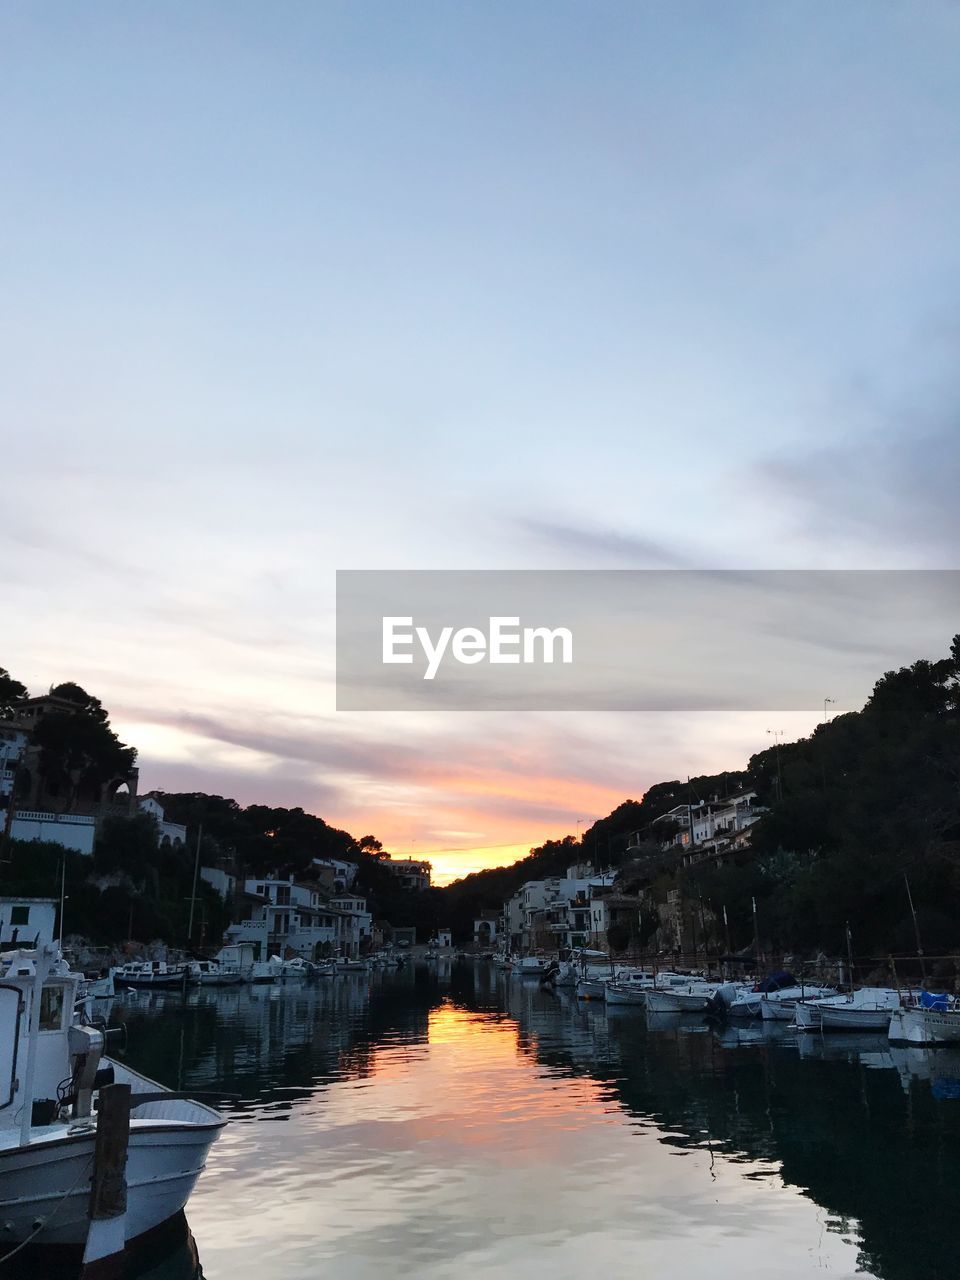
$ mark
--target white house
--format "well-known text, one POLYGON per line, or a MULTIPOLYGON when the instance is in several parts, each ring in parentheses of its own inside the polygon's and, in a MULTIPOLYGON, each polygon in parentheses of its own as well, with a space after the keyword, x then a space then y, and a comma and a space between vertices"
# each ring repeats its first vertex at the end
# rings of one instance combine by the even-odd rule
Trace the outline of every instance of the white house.
POLYGON ((366 898, 354 895, 343 895, 331 899, 329 905, 339 911, 341 916, 341 937, 340 942, 342 954, 353 957, 360 955, 369 948, 372 931, 372 915, 368 912, 366 898))
POLYGON ((255 948, 257 960, 265 960, 274 954, 285 956, 289 951, 311 960, 333 953, 339 945, 341 913, 329 904, 322 903, 316 889, 296 884, 293 879, 263 878, 246 880, 244 887, 249 913, 247 918, 230 925, 226 932, 227 944, 250 944, 255 948))
POLYGON ((214 889, 225 902, 233 898, 236 892, 237 882, 236 877, 219 868, 202 866, 199 871, 200 878, 214 889))
POLYGON ((311 864, 322 873, 322 878, 333 892, 342 893, 350 890, 356 877, 358 869, 356 864, 342 860, 329 858, 324 859, 314 858, 311 864))
POLYGON ((53 939, 56 920, 57 902, 53 899, 25 897, 19 898, 0 899, 0 947, 12 949, 18 946, 29 948, 51 943, 53 939))
POLYGON ((525 883, 517 894, 504 905, 505 930, 513 949, 574 949, 586 945, 591 931, 591 904, 595 890, 607 888, 613 884, 616 873, 611 871, 589 874, 586 868, 575 866, 569 868, 566 876, 525 883))
POLYGON ((150 793, 137 799, 140 811, 153 817, 157 823, 158 831, 158 846, 168 845, 176 848, 181 847, 186 843, 187 833, 186 826, 165 821, 164 809, 155 795, 150 793))

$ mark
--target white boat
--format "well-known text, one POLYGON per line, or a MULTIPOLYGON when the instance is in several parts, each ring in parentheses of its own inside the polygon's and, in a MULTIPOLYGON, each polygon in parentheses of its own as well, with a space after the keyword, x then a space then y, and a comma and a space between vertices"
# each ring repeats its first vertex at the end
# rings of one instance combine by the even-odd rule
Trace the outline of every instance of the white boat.
POLYGON ((215 960, 202 960, 193 962, 193 970, 199 977, 201 985, 208 986, 227 986, 240 984, 243 980, 243 976, 239 968, 230 968, 215 960))
POLYGON ((225 1123, 216 1110, 170 1091, 104 1055, 108 1032, 78 1022, 75 1007, 81 975, 71 971, 52 944, 46 942, 36 949, 12 951, 0 957, 0 1216, 3 1244, 14 1246, 29 1240, 39 1245, 84 1246, 90 1231, 91 1178, 99 1115, 95 1107, 100 1090, 110 1083, 130 1084, 132 1091, 125 1178, 127 1190, 126 1212, 113 1224, 112 1253, 181 1212, 204 1166, 210 1148, 225 1123))
POLYGON ((744 988, 740 992, 727 1007, 727 1016, 732 1019, 753 1019, 761 1016, 761 1002, 763 993, 751 988, 744 988))
POLYGON ((547 981, 555 988, 575 988, 578 978, 579 968, 575 962, 568 960, 564 961, 557 961, 543 976, 542 980, 547 981))
POLYGON ((760 1015, 766 1021, 776 1021, 793 1022, 795 1018, 795 1008, 798 1002, 812 1002, 824 998, 830 998, 837 994, 835 987, 820 987, 809 985, 798 985, 760 994, 760 1015))
POLYGON ((954 996, 937 996, 922 991, 917 1002, 894 1011, 891 1016, 888 1032, 890 1042, 912 1045, 930 1046, 960 1044, 960 1004, 954 996))
POLYGON ((552 960, 543 956, 524 956, 515 961, 511 970, 513 975, 528 978, 539 978, 545 975, 553 964, 552 960))
POLYGON ((116 989, 132 988, 137 989, 181 989, 198 983, 199 975, 192 971, 187 964, 170 964, 160 961, 133 961, 112 969, 111 973, 116 989))
POLYGON ((617 1006, 645 1007, 647 991, 638 984, 613 981, 606 983, 605 992, 605 1001, 608 1005, 617 1006))
POLYGON ((226 969, 239 971, 242 981, 246 983, 262 984, 276 982, 279 978, 280 966, 272 964, 270 960, 255 959, 259 951, 259 944, 247 943, 230 943, 223 946, 214 958, 215 963, 226 969))
POLYGON ((113 998, 116 994, 113 972, 109 971, 96 977, 85 977, 80 984, 80 998, 103 999, 113 998))
POLYGON ((648 1014, 678 1013, 682 1012, 681 1005, 673 992, 663 989, 649 988, 645 993, 645 1006, 648 1014))
POLYGON ((900 1007, 901 1000, 899 991, 886 988, 861 988, 854 992, 810 1001, 798 1001, 794 1008, 796 1027, 803 1031, 816 1030, 887 1031, 892 1013, 900 1007))

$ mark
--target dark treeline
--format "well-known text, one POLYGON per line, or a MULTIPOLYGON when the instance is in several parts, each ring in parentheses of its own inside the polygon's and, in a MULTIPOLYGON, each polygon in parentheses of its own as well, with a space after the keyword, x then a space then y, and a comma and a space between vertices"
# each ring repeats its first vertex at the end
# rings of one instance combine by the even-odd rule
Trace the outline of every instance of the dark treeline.
POLYGON ((726 906, 734 946, 748 945, 753 935, 751 899, 756 897, 763 940, 781 951, 841 953, 848 920, 858 953, 864 956, 913 951, 916 939, 904 879, 908 876, 924 947, 928 954, 960 949, 960 680, 960 635, 946 658, 888 672, 878 681, 863 711, 840 715, 801 740, 769 747, 751 757, 745 770, 656 784, 638 801, 628 800, 584 833, 581 846, 572 836, 546 843, 514 866, 476 873, 445 890, 451 919, 461 937, 480 909, 497 907, 526 881, 562 873, 571 862, 586 861, 597 867, 620 867, 628 887, 679 885, 690 900, 702 900, 717 918, 726 906), (666 828, 658 823, 656 842, 651 823, 676 805, 754 789, 769 811, 754 828, 751 847, 722 867, 708 862, 682 871, 677 854, 664 853, 659 845, 666 828), (626 851, 630 834, 639 833, 640 844, 626 851))

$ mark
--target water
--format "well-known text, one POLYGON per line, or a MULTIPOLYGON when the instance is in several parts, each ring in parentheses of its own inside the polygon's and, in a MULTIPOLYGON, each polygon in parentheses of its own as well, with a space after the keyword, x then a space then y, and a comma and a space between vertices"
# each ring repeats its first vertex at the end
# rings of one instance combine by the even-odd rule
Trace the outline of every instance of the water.
MULTIPOLYGON (((390 977, 351 975, 298 988, 260 987, 130 996, 112 1011, 128 1025, 130 1063, 171 1087, 220 1088, 239 1095, 187 1212, 203 1275, 213 1280, 419 1278, 641 1276, 796 1280, 816 1274, 933 1280, 958 1275, 953 1225, 960 1207, 960 1056, 952 1051, 892 1050, 878 1037, 797 1038, 787 1027, 760 1025, 718 1033, 698 1021, 579 1003, 478 965, 409 969, 390 977)), ((198 1272, 186 1239, 163 1269, 136 1273, 178 1280, 198 1272)))

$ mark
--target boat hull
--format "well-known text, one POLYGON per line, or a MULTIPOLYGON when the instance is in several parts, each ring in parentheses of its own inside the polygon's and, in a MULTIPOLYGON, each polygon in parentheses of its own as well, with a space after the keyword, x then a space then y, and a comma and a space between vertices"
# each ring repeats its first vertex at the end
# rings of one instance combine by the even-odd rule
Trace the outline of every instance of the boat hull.
POLYGON ((846 1006, 831 1006, 827 1004, 820 1011, 820 1025, 824 1031, 866 1031, 887 1032, 894 1011, 888 1008, 859 1008, 854 1005, 846 1006))
POLYGON ((926 1009, 907 1009, 892 1012, 888 1035, 890 1042, 917 1045, 941 1045, 960 1044, 960 1013, 942 1012, 926 1009))
POLYGON ((646 1011, 651 1014, 666 1013, 678 1013, 686 1011, 680 1001, 680 996, 673 992, 650 989, 645 994, 646 1011))
MULTIPOLYGON (((36 1128, 29 1146, 0 1148, 0 1245, 20 1243, 33 1233, 39 1219, 47 1220, 37 1238, 45 1245, 83 1245, 89 1228, 90 1175, 93 1163, 95 1132, 44 1139, 36 1128)), ((211 1146, 223 1124, 188 1126, 133 1120, 131 1126, 127 1168, 127 1212, 124 1227, 126 1241, 131 1241, 174 1217, 184 1207, 205 1164, 211 1146)))
POLYGON ((582 978, 577 981, 576 988, 576 994, 579 999, 604 1001, 606 997, 606 986, 602 979, 582 978))
POLYGON ((605 998, 606 1004, 629 1007, 646 1007, 646 993, 641 989, 630 989, 608 984, 606 988, 605 998))

